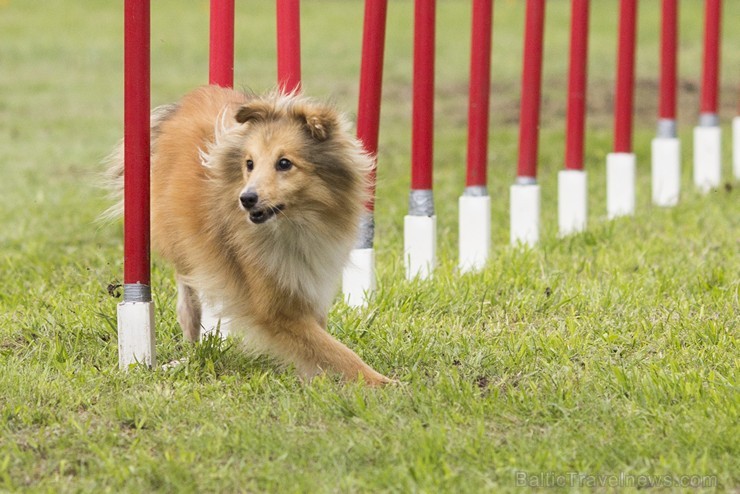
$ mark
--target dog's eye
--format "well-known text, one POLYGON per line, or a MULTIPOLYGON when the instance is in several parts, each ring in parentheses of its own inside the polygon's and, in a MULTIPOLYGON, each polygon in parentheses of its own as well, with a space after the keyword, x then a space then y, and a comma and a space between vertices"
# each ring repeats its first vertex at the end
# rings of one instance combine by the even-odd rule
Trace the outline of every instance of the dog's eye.
POLYGON ((275 168, 279 171, 286 171, 292 168, 293 164, 291 161, 285 158, 281 158, 277 163, 275 168))
POLYGON ((247 160, 246 161, 246 169, 251 172, 254 168, 254 164, 253 160, 249 159, 247 160))

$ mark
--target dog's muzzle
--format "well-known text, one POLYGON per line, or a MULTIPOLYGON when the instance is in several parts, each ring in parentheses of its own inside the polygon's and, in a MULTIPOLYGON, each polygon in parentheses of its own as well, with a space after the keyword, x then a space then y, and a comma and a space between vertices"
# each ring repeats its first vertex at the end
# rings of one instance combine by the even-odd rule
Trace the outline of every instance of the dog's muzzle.
POLYGON ((283 210, 284 205, 276 205, 278 206, 264 207, 265 208, 256 207, 252 208, 249 212, 249 217, 252 222, 256 224, 260 224, 265 222, 270 219, 274 216, 279 212, 283 210))
POLYGON ((254 190, 248 190, 240 195, 240 202, 243 209, 249 213, 250 222, 251 221, 256 224, 260 224, 265 222, 284 209, 284 205, 280 204, 275 206, 266 206, 260 204, 259 196, 254 190))

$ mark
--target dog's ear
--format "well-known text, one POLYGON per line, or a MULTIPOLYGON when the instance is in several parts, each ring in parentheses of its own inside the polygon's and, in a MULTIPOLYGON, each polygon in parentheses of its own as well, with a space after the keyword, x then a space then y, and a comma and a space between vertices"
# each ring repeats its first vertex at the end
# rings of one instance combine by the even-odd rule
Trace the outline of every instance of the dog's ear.
POLYGON ((244 124, 248 122, 263 121, 268 119, 270 112, 270 105, 263 101, 255 99, 241 106, 238 110, 235 117, 237 122, 244 124))
POLYGON ((309 133, 316 141, 323 142, 330 138, 338 124, 336 115, 334 111, 328 108, 311 108, 306 111, 305 116, 305 121, 306 127, 309 133))

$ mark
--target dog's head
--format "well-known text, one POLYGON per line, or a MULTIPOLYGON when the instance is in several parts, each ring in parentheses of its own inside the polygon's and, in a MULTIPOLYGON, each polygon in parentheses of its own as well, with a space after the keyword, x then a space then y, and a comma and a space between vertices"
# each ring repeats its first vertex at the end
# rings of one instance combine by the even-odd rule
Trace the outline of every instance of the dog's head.
POLYGON ((229 154, 240 162, 242 186, 234 203, 246 212, 251 223, 258 224, 281 218, 312 221, 325 219, 327 215, 340 217, 357 211, 362 207, 368 173, 372 164, 370 158, 362 152, 343 116, 328 106, 300 96, 275 93, 264 97, 254 97, 235 112, 236 123, 241 126, 239 149, 229 154))

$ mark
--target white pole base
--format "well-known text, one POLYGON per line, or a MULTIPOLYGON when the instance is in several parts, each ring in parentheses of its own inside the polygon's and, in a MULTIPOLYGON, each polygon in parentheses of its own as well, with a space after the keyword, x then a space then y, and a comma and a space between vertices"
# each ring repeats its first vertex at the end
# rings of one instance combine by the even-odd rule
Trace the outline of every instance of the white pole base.
POLYGON ((463 195, 459 199, 459 268, 461 272, 475 271, 483 268, 487 261, 491 243, 491 224, 490 195, 479 196, 463 195))
POLYGON ((733 174, 735 179, 740 180, 740 116, 733 117, 732 128, 732 135, 733 143, 732 147, 733 165, 733 174))
POLYGON ((131 364, 142 363, 149 367, 156 367, 154 312, 154 306, 152 302, 123 302, 118 305, 117 310, 118 332, 119 368, 126 371, 131 364))
POLYGON ((366 306, 369 298, 376 289, 375 264, 375 254, 373 248, 363 248, 359 249, 352 249, 349 260, 343 271, 342 287, 345 301, 349 306, 356 307, 366 306))
POLYGON ((221 304, 216 305, 212 305, 206 301, 202 296, 201 299, 201 334, 204 335, 214 333, 218 330, 222 340, 229 336, 228 321, 222 317, 222 312, 223 312, 221 304))
POLYGON ((513 246, 521 245, 532 247, 536 245, 539 240, 540 218, 540 186, 537 184, 515 184, 510 187, 510 241, 513 246))
POLYGON ((610 220, 620 216, 633 215, 635 210, 635 188, 636 158, 634 153, 608 153, 607 158, 607 215, 610 220))
POLYGON ((675 206, 678 202, 680 193, 680 179, 681 175, 680 168, 680 142, 678 138, 674 137, 657 137, 652 140, 651 151, 652 201, 656 206, 667 207, 675 206))
POLYGON ((426 279, 431 277, 434 268, 436 264, 436 216, 418 216, 406 215, 404 219, 404 255, 406 274, 407 279, 411 280, 417 277, 421 279, 426 279))
POLYGON ((558 211, 559 235, 564 236, 582 231, 586 229, 588 208, 587 203, 587 172, 580 170, 563 170, 558 173, 558 211))
POLYGON ((719 187, 721 179, 721 128, 718 126, 698 126, 694 128, 693 178, 695 186, 699 188, 702 192, 706 193, 715 188, 719 187))

